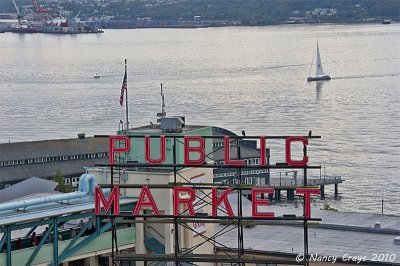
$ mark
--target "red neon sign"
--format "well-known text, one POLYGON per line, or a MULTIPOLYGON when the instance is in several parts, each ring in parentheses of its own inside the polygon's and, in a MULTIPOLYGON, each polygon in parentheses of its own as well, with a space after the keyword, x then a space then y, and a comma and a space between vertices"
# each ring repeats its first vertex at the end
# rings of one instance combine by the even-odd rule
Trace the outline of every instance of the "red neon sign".
POLYGON ((109 155, 110 153, 109 160, 109 164, 114 164, 114 157, 115 153, 117 153, 128 152, 130 149, 131 143, 130 145, 130 140, 128 136, 109 136, 109 155), (120 147, 116 146, 116 142, 118 139, 118 141, 122 141, 126 144, 125 145, 124 147, 120 147))
POLYGON ((185 136, 184 139, 184 164, 193 165, 200 165, 205 163, 205 139, 197 136, 185 136), (200 158, 196 160, 188 158, 191 152, 196 153, 198 153, 200 158), (198 142, 199 146, 197 147, 193 147, 189 144, 193 142, 198 142))
POLYGON ((150 154, 151 149, 150 144, 150 136, 145 136, 145 160, 150 164, 154 165, 160 164, 165 161, 166 157, 166 139, 164 135, 162 136, 160 136, 160 158, 158 159, 152 159, 150 154))
POLYGON ((134 215, 138 215, 142 207, 151 207, 154 213, 154 214, 158 215, 160 214, 149 188, 146 186, 142 188, 139 198, 133 213, 134 215), (143 200, 146 198, 144 197, 147 197, 147 201, 143 200))
MULTIPOLYGON (((198 136, 184 136, 184 165, 201 165, 205 163, 205 138, 198 136), (200 157, 197 159, 190 159, 190 153, 197 153, 200 157), (198 143, 195 147, 193 143, 198 143)), ((127 136, 109 136, 109 163, 114 165, 114 160, 115 154, 127 152, 131 149, 131 139, 127 136), (125 145, 121 147, 116 145, 116 141, 122 141, 125 145)), ((291 144, 294 142, 302 142, 304 150, 308 144, 308 139, 300 136, 292 136, 285 139, 285 157, 287 166, 300 167, 306 166, 308 162, 308 157, 304 155, 302 160, 292 160, 291 155, 291 144)), ((166 159, 166 135, 160 135, 160 155, 158 159, 151 158, 150 136, 145 136, 144 143, 145 141, 145 160, 150 164, 155 165, 162 164, 166 159)), ((230 137, 226 136, 224 138, 224 164, 228 166, 244 166, 245 164, 244 160, 236 160, 230 159, 231 152, 230 147, 231 142, 230 137)), ((266 137, 260 137, 260 166, 267 166, 266 157, 266 137)))
POLYGON ((106 200, 104 196, 100 187, 96 186, 94 191, 95 197, 95 214, 98 215, 100 214, 100 203, 102 203, 105 212, 108 213, 111 208, 112 205, 113 207, 113 214, 118 216, 119 212, 119 188, 116 186, 114 186, 111 192, 108 200, 106 200))
POLYGON ((286 162, 289 166, 300 167, 305 166, 308 162, 308 157, 306 156, 304 156, 302 160, 298 161, 292 160, 291 157, 291 143, 294 142, 302 142, 303 144, 303 148, 305 148, 308 143, 308 139, 303 137, 290 137, 285 140, 286 153, 286 162))
MULTIPOLYGON (((194 188, 190 187, 173 187, 173 210, 174 216, 180 216, 181 210, 180 206, 184 204, 184 210, 188 210, 188 216, 195 216, 194 203, 196 197, 194 188)), ((114 186, 108 199, 106 201, 101 189, 98 185, 95 189, 95 215, 101 215, 101 203, 103 206, 104 212, 108 213, 113 206, 113 215, 118 215, 120 210, 119 205, 119 191, 117 186, 114 186)), ((258 206, 269 206, 269 201, 265 199, 259 199, 258 196, 262 193, 269 194, 274 192, 274 188, 252 188, 252 218, 258 218, 273 219, 276 215, 272 212, 261 212, 257 210, 258 206)), ((227 197, 232 192, 233 188, 227 188, 218 199, 216 187, 211 189, 212 195, 211 205, 212 209, 211 217, 216 217, 218 208, 223 202, 228 217, 235 217, 227 197)), ((139 198, 135 208, 133 211, 133 215, 139 215, 141 208, 150 207, 153 211, 154 215, 158 216, 160 215, 156 203, 148 186, 144 186, 141 190, 139 198)), ((311 205, 310 194, 319 194, 319 189, 313 188, 297 188, 296 193, 304 195, 304 210, 303 217, 309 219, 311 218, 311 205)))
POLYGON ((263 199, 258 199, 258 195, 263 193, 268 194, 272 193, 275 191, 271 188, 253 188, 252 191, 252 217, 261 218, 274 218, 274 213, 272 212, 260 212, 257 210, 257 206, 268 206, 269 204, 269 200, 263 199))

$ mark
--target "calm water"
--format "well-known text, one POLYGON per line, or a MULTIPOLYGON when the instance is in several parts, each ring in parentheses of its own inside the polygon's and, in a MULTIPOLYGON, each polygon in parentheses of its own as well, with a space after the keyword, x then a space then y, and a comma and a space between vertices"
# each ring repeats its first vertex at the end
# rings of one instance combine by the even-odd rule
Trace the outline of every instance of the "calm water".
POLYGON ((155 120, 155 113, 160 111, 159 83, 163 82, 166 95, 167 112, 172 115, 186 115, 188 123, 221 126, 238 133, 244 128, 248 135, 305 135, 311 128, 314 135, 322 135, 322 140, 312 140, 309 154, 311 163, 326 166, 326 174, 341 176, 347 180, 339 187, 341 198, 334 202, 331 189, 327 201, 341 210, 380 212, 382 197, 386 213, 400 214, 400 144, 399 140, 400 130, 400 28, 398 24, 386 25, 363 25, 285 26, 240 28, 109 30, 101 35, 68 36, 35 34, 27 35, 7 33, 0 36, 0 142, 8 142, 75 137, 77 133, 84 132, 89 135, 115 133, 120 119, 124 119, 124 108, 120 107, 118 101, 123 75, 123 59, 128 58, 130 116, 131 126, 139 126, 155 120), (319 42, 324 69, 334 77, 331 81, 320 84, 306 82, 317 39, 319 42), (95 73, 102 75, 102 79, 92 79, 95 73))

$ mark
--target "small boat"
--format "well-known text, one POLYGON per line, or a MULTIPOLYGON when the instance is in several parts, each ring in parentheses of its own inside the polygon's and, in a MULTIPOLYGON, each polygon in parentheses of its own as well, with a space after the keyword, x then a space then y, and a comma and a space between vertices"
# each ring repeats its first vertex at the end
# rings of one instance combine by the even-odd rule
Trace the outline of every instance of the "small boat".
POLYGON ((315 76, 311 76, 311 72, 313 64, 313 61, 310 68, 309 76, 307 79, 308 83, 310 81, 329 80, 331 79, 330 75, 324 73, 321 60, 318 43, 317 41, 317 45, 316 54, 317 54, 316 61, 316 71, 315 76))
POLYGON ((96 74, 94 75, 94 79, 98 79, 102 77, 100 76, 102 75, 96 74))
POLYGON ((33 26, 31 23, 26 20, 21 20, 19 19, 17 23, 12 25, 10 31, 14 33, 36 33, 38 32, 38 28, 33 26))

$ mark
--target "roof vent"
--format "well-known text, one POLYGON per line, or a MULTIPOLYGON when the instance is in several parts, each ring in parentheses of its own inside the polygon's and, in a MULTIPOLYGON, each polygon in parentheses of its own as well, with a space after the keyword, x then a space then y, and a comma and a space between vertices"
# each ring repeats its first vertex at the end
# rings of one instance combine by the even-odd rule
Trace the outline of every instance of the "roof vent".
POLYGON ((85 133, 79 133, 78 136, 79 141, 80 140, 84 140, 85 138, 85 133))
POLYGON ((374 228, 376 230, 380 230, 381 228, 381 224, 379 222, 375 222, 374 225, 373 229, 374 228))
POLYGON ((162 117, 160 120, 160 127, 163 132, 168 132, 177 133, 182 132, 182 128, 183 128, 185 124, 184 120, 182 120, 182 117, 162 117))

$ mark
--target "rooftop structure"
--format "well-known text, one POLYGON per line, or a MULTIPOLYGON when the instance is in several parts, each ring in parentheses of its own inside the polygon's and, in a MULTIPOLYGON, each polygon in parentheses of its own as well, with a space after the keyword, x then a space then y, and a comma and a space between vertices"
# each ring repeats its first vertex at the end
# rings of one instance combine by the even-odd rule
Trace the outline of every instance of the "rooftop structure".
POLYGON ((0 203, 1 203, 22 198, 37 196, 39 194, 47 193, 45 194, 55 193, 54 189, 58 186, 58 183, 56 182, 35 177, 30 177, 32 178, 27 179, 16 184, 10 187, 0 190, 0 203))
POLYGON ((71 178, 78 178, 81 174, 85 172, 84 167, 89 167, 101 163, 106 163, 108 159, 108 153, 107 138, 100 138, 86 137, 81 133, 78 138, 70 139, 51 140, 24 142, 8 143, 0 143, 0 188, 10 185, 33 176, 48 179, 52 179, 58 170, 64 177, 71 178))

